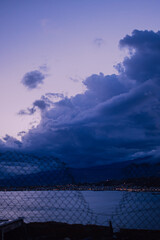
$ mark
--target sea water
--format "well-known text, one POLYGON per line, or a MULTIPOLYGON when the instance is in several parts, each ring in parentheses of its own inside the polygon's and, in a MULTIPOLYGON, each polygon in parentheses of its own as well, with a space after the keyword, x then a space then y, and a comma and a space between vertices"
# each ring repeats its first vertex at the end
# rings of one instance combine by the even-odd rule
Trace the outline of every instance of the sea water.
POLYGON ((152 229, 160 229, 160 193, 142 192, 134 192, 112 191, 55 191, 0 191, 0 220, 7 219, 14 219, 18 217, 24 217, 24 222, 34 222, 53 221, 71 223, 89 224, 108 225, 111 220, 113 227, 122 228, 152 229))

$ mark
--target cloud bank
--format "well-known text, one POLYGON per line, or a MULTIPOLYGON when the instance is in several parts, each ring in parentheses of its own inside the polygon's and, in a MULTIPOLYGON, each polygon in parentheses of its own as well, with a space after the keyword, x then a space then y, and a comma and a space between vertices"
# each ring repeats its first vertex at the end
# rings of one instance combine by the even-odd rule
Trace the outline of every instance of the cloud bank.
MULTIPOLYGON (((109 75, 105 76, 103 73, 90 75, 83 83, 86 87, 86 91, 73 97, 64 97, 60 100, 54 103, 47 110, 43 112, 40 124, 22 137, 22 144, 21 149, 30 152, 36 152, 40 154, 51 155, 57 156, 72 166, 84 166, 106 164, 110 162, 127 160, 132 159, 137 156, 144 156, 152 153, 153 155, 159 151, 160 145, 160 48, 160 32, 134 30, 131 36, 127 35, 120 42, 120 48, 129 48, 129 54, 124 58, 123 62, 117 65, 118 74, 109 75)), ((48 97, 44 97, 42 101, 35 101, 33 105, 43 109, 46 107, 48 97)))
POLYGON ((21 81, 24 86, 31 90, 36 88, 41 84, 43 84, 45 77, 45 75, 41 72, 38 70, 33 70, 35 71, 27 72, 22 79, 22 81, 21 81))

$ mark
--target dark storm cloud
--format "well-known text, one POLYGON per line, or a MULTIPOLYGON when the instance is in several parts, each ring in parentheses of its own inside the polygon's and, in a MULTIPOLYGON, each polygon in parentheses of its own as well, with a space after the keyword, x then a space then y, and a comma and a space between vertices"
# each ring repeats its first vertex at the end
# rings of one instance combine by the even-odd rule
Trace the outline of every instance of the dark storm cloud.
POLYGON ((11 136, 7 135, 3 138, 3 140, 8 148, 12 148, 17 149, 21 147, 22 145, 22 143, 15 138, 11 136))
POLYGON ((33 104, 34 107, 37 107, 42 110, 46 109, 48 105, 44 100, 36 100, 33 104))
POLYGON ((21 82, 22 82, 22 84, 26 87, 31 90, 31 89, 35 89, 36 88, 41 84, 43 84, 45 77, 45 75, 41 72, 37 70, 35 70, 30 72, 29 72, 25 74, 21 82))
POLYGON ((3 149, 5 146, 4 142, 0 139, 0 149, 3 149))
POLYGON ((134 30, 132 34, 132 36, 127 36, 119 42, 121 47, 126 47, 130 49, 130 56, 125 58, 123 62, 123 64, 125 71, 126 76, 131 79, 141 82, 147 81, 147 80, 152 78, 159 77, 160 75, 160 32, 154 33, 156 32, 150 31, 142 31, 134 30))
POLYGON ((138 156, 159 155, 160 151, 159 142, 160 144, 160 75, 160 36, 159 32, 155 33, 151 31, 142 31, 134 30, 131 36, 127 36, 120 41, 120 47, 129 47, 129 56, 125 58, 123 62, 117 66, 119 73, 118 75, 105 75, 101 73, 92 75, 83 82, 86 87, 86 91, 73 97, 64 97, 60 100, 51 104, 51 98, 49 98, 52 94, 43 96, 41 100, 38 100, 33 103, 33 109, 39 107, 43 112, 40 124, 22 137, 22 143, 25 151, 36 152, 43 154, 49 154, 60 157, 61 159, 74 166, 105 164, 109 162, 127 160, 138 156), (46 108, 47 101, 50 101, 50 107, 46 108))
POLYGON ((20 110, 18 113, 18 115, 33 115, 36 111, 38 108, 41 112, 41 113, 48 109, 48 108, 53 107, 54 103, 53 100, 58 99, 63 99, 64 97, 64 95, 59 93, 47 93, 40 98, 42 99, 36 100, 34 101, 32 105, 32 107, 25 109, 20 110))
POLYGON ((46 101, 39 99, 41 100, 37 100, 33 102, 33 106, 30 108, 25 109, 27 110, 20 110, 18 114, 21 115, 33 115, 36 111, 37 108, 42 111, 44 111, 48 106, 49 108, 49 104, 45 102, 46 101))

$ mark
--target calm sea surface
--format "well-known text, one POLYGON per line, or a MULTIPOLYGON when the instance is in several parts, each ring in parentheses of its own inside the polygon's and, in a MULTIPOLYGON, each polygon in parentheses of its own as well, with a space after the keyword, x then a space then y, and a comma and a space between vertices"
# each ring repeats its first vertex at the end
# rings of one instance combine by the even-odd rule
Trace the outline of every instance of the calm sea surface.
POLYGON ((24 217, 25 222, 48 221, 57 221, 70 223, 93 224, 97 224, 108 225, 108 221, 112 221, 113 227, 118 228, 120 227, 150 229, 160 229, 160 194, 154 193, 149 193, 141 192, 143 193, 112 191, 84 191, 80 192, 76 191, 15 191, 3 192, 0 192, 0 219, 14 219, 18 217, 24 217))

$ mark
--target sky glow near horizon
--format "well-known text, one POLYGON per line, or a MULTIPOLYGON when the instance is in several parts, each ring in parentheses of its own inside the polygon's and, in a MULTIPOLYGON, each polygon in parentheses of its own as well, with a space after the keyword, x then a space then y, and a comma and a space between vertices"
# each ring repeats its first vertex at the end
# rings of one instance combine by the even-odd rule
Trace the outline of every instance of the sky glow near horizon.
MULTIPOLYGON (((73 99, 74 103, 77 108, 82 108, 81 115, 75 107, 72 116, 79 116, 82 122, 85 117, 84 107, 78 105, 78 93, 84 93, 86 89, 94 90, 90 80, 85 80, 94 74, 98 75, 103 87, 103 78, 108 75, 117 74, 117 70, 113 67, 124 60, 127 53, 126 48, 119 50, 119 41, 127 35, 131 35, 134 29, 143 30, 152 30, 156 33, 160 28, 160 24, 159 9, 160 5, 159 1, 131 1, 123 0, 119 1, 107 0, 84 0, 80 1, 70 0, 45 0, 31 0, 25 1, 13 0, 0 1, 0 31, 1 35, 0 42, 1 47, 0 68, 0 104, 1 114, 0 137, 3 138, 7 134, 6 140, 12 145, 11 137, 20 139, 20 132, 22 132, 22 143, 23 141, 26 149, 26 138, 31 142, 30 133, 24 136, 24 131, 33 130, 32 135, 42 127, 39 123, 42 117, 41 123, 48 126, 50 122, 46 122, 46 118, 53 120, 52 117, 57 117, 56 121, 51 129, 55 128, 58 132, 62 126, 62 115, 65 121, 63 128, 67 124, 76 124, 68 115, 67 109, 60 109, 61 117, 59 112, 54 113, 50 110, 56 106, 54 102, 62 100, 66 97, 73 99), (58 130, 58 120, 61 126, 58 130), (77 95, 76 99, 71 97, 77 95)), ((120 85, 112 86, 108 85, 107 87, 111 92, 106 94, 112 98, 112 91, 121 94, 128 91, 129 87, 124 83, 125 87, 120 85)), ((129 132, 138 136, 139 134, 144 138, 146 133, 140 134, 139 127, 124 131, 124 136, 129 134, 129 132)), ((60 151, 56 142, 54 148, 48 145, 51 152, 61 156, 63 151, 66 155, 66 149, 60 151)), ((102 129, 97 129, 97 137, 95 143, 98 149, 98 134, 102 135, 100 141, 104 142, 105 135, 102 129)), ((114 130, 111 137, 109 131, 107 137, 113 138, 115 137, 120 138, 122 134, 118 133, 114 130)), ((137 146, 137 150, 131 150, 132 155, 145 151, 141 147, 141 151, 137 146)), ((81 153, 86 152, 79 142, 75 137, 81 153)), ((92 106, 87 95, 86 106, 92 106)), ((123 157, 123 146, 117 154, 123 157)), ((88 107, 85 111, 91 111, 90 115, 93 117, 94 113, 88 107)), ((139 115, 135 121, 139 121, 144 118, 139 115)), ((67 149, 67 144, 60 140, 59 144, 63 144, 67 149)), ((155 151, 156 147, 149 148, 149 151, 155 151)), ((87 146, 87 151, 94 146, 87 146)), ((110 148, 107 153, 112 156, 110 148)), ((108 110, 108 114, 112 114, 112 110, 108 110)), ((100 161, 102 164, 104 160, 102 156, 100 161)), ((115 79, 113 85, 117 84, 115 79)), ((94 120, 91 125, 94 126, 94 120)), ((61 138, 59 134, 57 139, 61 138)), ((44 145, 40 145, 37 149, 44 145)), ((140 88, 134 91, 139 91, 140 88)))

